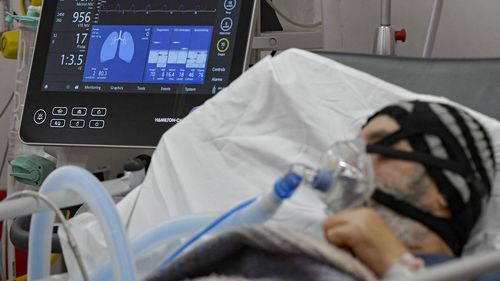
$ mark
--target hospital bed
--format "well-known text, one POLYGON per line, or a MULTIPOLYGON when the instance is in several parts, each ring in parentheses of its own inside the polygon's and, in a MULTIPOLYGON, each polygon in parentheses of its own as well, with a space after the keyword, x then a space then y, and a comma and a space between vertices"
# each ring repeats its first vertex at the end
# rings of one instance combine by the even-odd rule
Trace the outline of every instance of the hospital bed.
MULTIPOLYGON (((169 218, 188 214, 227 210, 240 201, 268 190, 271 184, 293 163, 311 163, 336 140, 355 136, 359 128, 374 110, 399 100, 424 99, 447 102, 445 98, 426 95, 419 95, 343 65, 299 50, 290 50, 272 59, 267 58, 256 65, 228 88, 212 99, 163 136, 153 157, 152 165, 142 188, 125 199, 119 206, 120 213, 124 215, 130 226, 129 235, 134 236, 160 222, 169 218)), ((482 103, 458 99, 451 94, 460 91, 467 98, 467 93, 479 92, 489 97, 487 86, 479 89, 450 73, 461 70, 466 78, 477 78, 494 77, 494 65, 490 65, 487 60, 474 60, 470 63, 485 63, 484 75, 479 74, 479 67, 456 67, 466 61, 442 60, 449 66, 444 68, 439 64, 441 60, 427 61, 415 59, 387 58, 344 54, 320 53, 351 66, 359 65, 360 69, 417 92, 431 93, 438 96, 447 96, 476 110, 492 115, 494 105, 487 111, 481 108, 482 103), (445 81, 455 89, 445 93, 440 90, 446 86, 430 87, 434 80, 445 81), (409 75, 402 74, 405 67, 411 70, 409 75), (402 81, 411 81, 412 85, 398 84, 402 81), (417 74, 413 63, 424 73, 417 74), (416 88, 419 84, 429 88, 416 88)), ((300 190, 297 196, 283 206, 276 215, 276 221, 307 231, 313 231, 311 221, 318 222, 325 216, 321 204, 305 190, 300 190)), ((484 229, 475 234, 469 249, 472 253, 490 248, 498 241, 498 204, 493 204, 490 211, 493 215, 483 222, 484 229)), ((500 123, 476 112, 475 116, 481 117, 494 136, 497 158, 500 139, 500 123)), ((86 223, 83 218, 78 230, 84 240, 94 234, 95 226, 81 226, 86 223)), ((493 85, 492 95, 497 95, 497 86, 493 85)), ((498 187, 493 196, 498 200, 498 187)), ((89 251, 98 251, 89 247, 89 251)))

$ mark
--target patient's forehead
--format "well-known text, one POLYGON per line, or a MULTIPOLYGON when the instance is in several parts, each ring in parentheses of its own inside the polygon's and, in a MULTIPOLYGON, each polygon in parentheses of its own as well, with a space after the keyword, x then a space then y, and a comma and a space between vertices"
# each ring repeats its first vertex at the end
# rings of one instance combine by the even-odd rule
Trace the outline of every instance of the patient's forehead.
POLYGON ((391 117, 387 115, 379 115, 374 118, 364 127, 360 133, 360 137, 364 139, 368 144, 373 143, 391 134, 399 129, 400 127, 396 120, 391 117))

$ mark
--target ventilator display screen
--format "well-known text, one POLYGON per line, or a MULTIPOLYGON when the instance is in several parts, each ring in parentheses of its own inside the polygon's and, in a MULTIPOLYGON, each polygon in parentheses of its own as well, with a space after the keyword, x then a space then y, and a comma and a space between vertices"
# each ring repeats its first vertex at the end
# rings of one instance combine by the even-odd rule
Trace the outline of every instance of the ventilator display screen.
POLYGON ((144 1, 122 0, 58 0, 54 17, 48 54, 41 90, 45 92, 63 91, 68 92, 131 92, 215 94, 228 84, 240 10, 239 0, 152 0, 144 1))
POLYGON ((43 4, 29 80, 20 132, 21 139, 28 144, 47 145, 154 147, 167 130, 181 121, 241 75, 248 65, 251 33, 256 5, 256 0, 46 0, 43 4))
POLYGON ((105 82, 177 84, 204 84, 213 28, 212 26, 110 26, 100 25, 92 27, 89 49, 87 54, 83 77, 83 82, 105 82))

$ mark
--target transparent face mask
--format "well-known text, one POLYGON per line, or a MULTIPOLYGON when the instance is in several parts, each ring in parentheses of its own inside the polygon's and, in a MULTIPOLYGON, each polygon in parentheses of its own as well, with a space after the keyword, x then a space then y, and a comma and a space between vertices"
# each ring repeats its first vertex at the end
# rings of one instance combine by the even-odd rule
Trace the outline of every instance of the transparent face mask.
POLYGON ((313 183, 313 187, 322 191, 321 196, 327 206, 329 213, 334 213, 356 207, 361 205, 371 197, 375 189, 373 167, 372 161, 370 155, 366 153, 366 144, 361 138, 350 140, 337 142, 324 154, 321 168, 317 172, 316 179, 313 183))

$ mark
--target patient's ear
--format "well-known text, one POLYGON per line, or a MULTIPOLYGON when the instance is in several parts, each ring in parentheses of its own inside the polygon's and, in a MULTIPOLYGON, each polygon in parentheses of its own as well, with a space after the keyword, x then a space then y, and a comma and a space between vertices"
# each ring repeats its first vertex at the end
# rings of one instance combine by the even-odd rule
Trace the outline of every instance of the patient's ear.
POLYGON ((438 217, 444 217, 449 218, 451 215, 446 198, 439 192, 436 192, 434 203, 435 206, 433 206, 432 211, 433 215, 434 215, 438 217))
POLYGON ((439 192, 438 194, 437 201, 439 205, 440 208, 444 208, 448 209, 448 205, 447 201, 441 193, 439 192))
POLYGON ((440 192, 434 182, 430 178, 426 178, 430 181, 426 192, 422 199, 421 204, 421 208, 422 208, 436 217, 447 218, 451 217, 451 214, 447 200, 444 195, 440 192))

